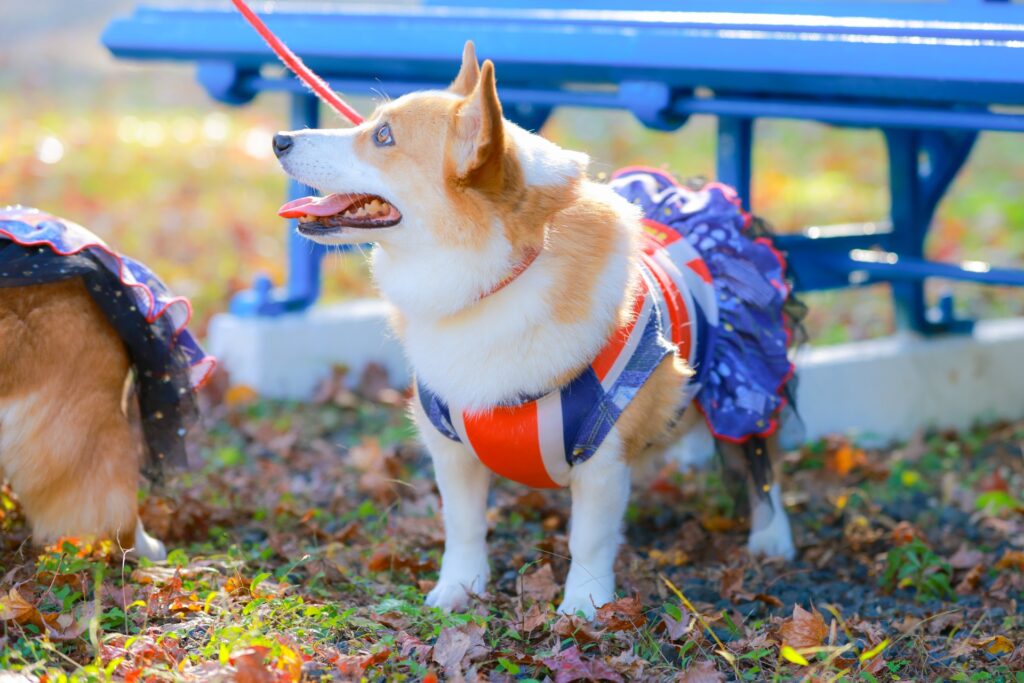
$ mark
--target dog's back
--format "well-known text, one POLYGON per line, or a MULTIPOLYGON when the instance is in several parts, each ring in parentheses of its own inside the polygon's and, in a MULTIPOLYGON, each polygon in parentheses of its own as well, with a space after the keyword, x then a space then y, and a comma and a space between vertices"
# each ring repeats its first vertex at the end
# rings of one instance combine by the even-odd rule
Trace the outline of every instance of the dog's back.
POLYGON ((124 344, 93 301, 79 277, 57 283, 0 289, 0 470, 24 505, 36 542, 50 542, 63 535, 106 535, 129 547, 134 539, 139 462, 138 444, 120 404, 130 363, 124 344))

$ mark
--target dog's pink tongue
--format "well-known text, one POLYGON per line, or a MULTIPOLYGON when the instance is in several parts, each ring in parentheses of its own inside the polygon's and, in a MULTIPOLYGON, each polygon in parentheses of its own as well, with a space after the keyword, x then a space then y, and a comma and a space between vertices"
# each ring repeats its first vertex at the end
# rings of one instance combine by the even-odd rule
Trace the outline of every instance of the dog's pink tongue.
POLYGON ((337 194, 331 194, 325 197, 309 196, 290 201, 279 208, 279 216, 286 218, 298 218, 304 215, 323 217, 334 215, 343 212, 352 204, 353 200, 351 196, 343 197, 337 194))

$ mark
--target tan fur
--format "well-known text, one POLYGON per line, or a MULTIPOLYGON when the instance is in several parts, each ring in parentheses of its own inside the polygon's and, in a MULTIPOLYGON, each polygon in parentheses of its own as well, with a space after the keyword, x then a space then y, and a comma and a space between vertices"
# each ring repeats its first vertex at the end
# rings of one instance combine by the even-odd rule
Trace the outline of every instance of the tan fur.
POLYGON ((79 278, 64 282, 20 288, 0 288, 0 474, 8 480, 23 506, 37 543, 49 543, 64 535, 110 537, 129 549, 134 543, 137 509, 136 495, 139 475, 139 444, 122 409, 122 395, 130 363, 123 344, 88 294, 79 278))
MULTIPOLYGON (((676 421, 680 399, 684 394, 686 382, 693 373, 684 361, 674 356, 665 358, 626 408, 616 424, 623 442, 625 458, 631 463, 644 456, 659 452, 676 440, 684 431, 679 430, 679 424, 683 424, 683 420, 676 421)), ((693 408, 688 408, 686 413, 697 413, 693 408)))

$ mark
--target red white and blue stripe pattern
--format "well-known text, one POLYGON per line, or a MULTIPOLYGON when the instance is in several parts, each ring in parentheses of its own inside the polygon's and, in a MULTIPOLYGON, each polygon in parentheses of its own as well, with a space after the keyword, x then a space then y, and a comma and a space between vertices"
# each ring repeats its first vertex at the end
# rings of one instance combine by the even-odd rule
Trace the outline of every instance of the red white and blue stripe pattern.
POLYGON ((782 265, 768 245, 759 245, 740 234, 748 221, 727 189, 716 185, 695 193, 680 187, 669 176, 643 168, 617 173, 612 187, 642 206, 645 215, 639 286, 630 323, 615 332, 582 375, 557 391, 476 413, 453 409, 421 382, 418 387, 419 400, 432 424, 446 437, 465 444, 496 474, 539 489, 567 486, 571 467, 585 461, 595 453, 627 406, 665 357, 676 353, 696 371, 690 382, 690 395, 694 394, 712 429, 721 438, 738 440, 775 429, 772 416, 781 404, 778 392, 790 372, 780 306, 788 290, 773 283, 782 283, 782 265), (757 330, 758 341, 747 339, 750 321, 757 325, 769 319, 775 322, 757 330), (751 302, 768 305, 764 315, 750 313, 751 302), (724 256, 744 262, 723 266, 724 256), (762 258, 770 253, 770 264, 762 258))

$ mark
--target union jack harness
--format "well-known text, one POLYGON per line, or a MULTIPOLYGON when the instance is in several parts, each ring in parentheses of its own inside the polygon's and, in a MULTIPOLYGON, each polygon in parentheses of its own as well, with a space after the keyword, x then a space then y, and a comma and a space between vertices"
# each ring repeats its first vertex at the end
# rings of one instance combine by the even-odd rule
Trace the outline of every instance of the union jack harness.
POLYGON ((466 444, 488 468, 500 475, 538 489, 567 486, 571 467, 587 460, 596 452, 628 404, 666 356, 677 352, 694 370, 689 389, 715 437, 737 443, 776 432, 779 410, 784 404, 783 390, 794 369, 788 357, 789 333, 783 310, 789 291, 785 278, 785 261, 768 240, 746 234, 751 221, 731 188, 711 182, 698 190, 688 189, 664 172, 645 168, 626 168, 613 175, 611 187, 640 207, 644 216, 639 288, 632 322, 616 331, 587 369, 568 384, 542 396, 473 413, 450 406, 420 381, 418 396, 433 426, 447 438, 466 444))

